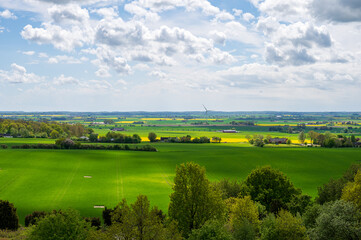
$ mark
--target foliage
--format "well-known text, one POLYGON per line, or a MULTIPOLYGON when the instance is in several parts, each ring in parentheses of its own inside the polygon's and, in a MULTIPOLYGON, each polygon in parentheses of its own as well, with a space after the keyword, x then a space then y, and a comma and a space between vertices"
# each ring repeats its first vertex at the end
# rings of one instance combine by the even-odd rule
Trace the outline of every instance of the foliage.
POLYGON ((361 164, 354 164, 350 166, 350 167, 344 174, 342 177, 336 180, 332 179, 329 182, 318 188, 318 197, 316 198, 316 202, 320 204, 324 204, 324 203, 341 199, 343 189, 348 182, 353 182, 356 174, 358 170, 361 170, 361 164))
POLYGON ((31 232, 29 238, 31 240, 64 240, 62 239, 77 240, 86 239, 89 230, 89 226, 80 216, 79 212, 70 209, 68 210, 55 212, 46 216, 37 223, 31 232))
POLYGON ((230 229, 235 239, 255 239, 257 233, 259 228, 260 223, 259 216, 259 209, 257 204, 251 200, 251 196, 247 196, 242 198, 231 198, 226 200, 226 202, 229 214, 229 223, 230 229))
POLYGON ((43 211, 34 211, 34 212, 30 214, 25 217, 25 227, 29 227, 28 226, 36 224, 37 221, 45 217, 48 213, 47 213, 43 211))
POLYGON ((0 229, 7 230, 17 230, 19 226, 19 220, 18 216, 16 212, 16 209, 13 204, 8 201, 6 201, 0 200, 0 229))
POLYGON ((113 132, 109 132, 105 135, 107 136, 102 136, 97 139, 97 141, 102 142, 106 142, 111 143, 109 142, 120 143, 141 143, 141 139, 139 135, 138 134, 134 134, 131 136, 126 135, 119 133, 113 132))
POLYGON ((157 137, 157 136, 154 132, 150 132, 148 135, 148 138, 150 142, 155 142, 157 137))
POLYGON ((306 133, 305 135, 304 131, 301 131, 298 136, 298 140, 301 141, 299 142, 303 144, 304 143, 306 138, 306 133))
POLYGON ((206 222, 205 223, 201 228, 193 230, 188 239, 189 240, 231 240, 233 239, 231 234, 226 230, 222 221, 212 220, 210 220, 206 222))
POLYGON ((316 220, 317 218, 320 214, 322 206, 318 204, 314 204, 309 206, 308 206, 304 214, 302 215, 303 221, 307 229, 314 228, 316 225, 316 220))
POLYGON ((286 208, 285 204, 290 203, 295 194, 296 196, 302 192, 298 189, 297 190, 290 181, 283 173, 268 166, 265 166, 254 170, 249 174, 244 182, 244 187, 243 194, 250 195, 253 201, 257 201, 264 205, 268 211, 277 212, 281 208, 286 208))
POLYGON ((170 202, 168 211, 170 218, 176 220, 179 225, 179 229, 183 232, 183 236, 187 237, 193 229, 198 229, 208 220, 214 218, 221 219, 224 212, 224 203, 222 202, 221 193, 213 188, 207 178, 206 179, 205 169, 197 164, 191 162, 177 166, 176 170, 176 174, 174 179, 173 192, 170 196, 170 202))
POLYGON ((232 180, 226 179, 225 178, 217 182, 213 183, 215 188, 219 189, 222 193, 222 197, 223 199, 227 199, 233 197, 235 198, 238 197, 242 189, 241 183, 236 180, 230 181, 232 180))
POLYGON ((302 219, 298 217, 294 217, 289 211, 281 210, 276 218, 273 214, 272 214, 267 217, 263 221, 261 227, 261 240, 288 240, 290 239, 295 240, 304 240, 308 239, 306 231, 306 227, 302 224, 302 219))
POLYGON ((350 202, 346 202, 342 200, 337 200, 337 201, 328 203, 322 206, 316 219, 315 227, 309 230, 309 235, 312 240, 320 240, 335 239, 339 240, 354 239, 361 239, 361 215, 354 204, 350 202))
POLYGON ((354 182, 351 182, 347 183, 342 192, 342 198, 343 200, 353 202, 361 211, 361 170, 359 170, 354 179, 354 182))
POLYGON ((171 223, 169 228, 165 227, 162 222, 162 218, 163 216, 159 214, 159 210, 155 207, 150 210, 150 203, 147 197, 143 195, 139 195, 134 203, 129 206, 124 198, 118 205, 117 205, 112 214, 112 224, 109 230, 110 234, 114 237, 116 236, 122 239, 156 240, 163 240, 170 233, 176 238, 173 239, 179 239, 181 234, 176 230, 176 226, 171 223))

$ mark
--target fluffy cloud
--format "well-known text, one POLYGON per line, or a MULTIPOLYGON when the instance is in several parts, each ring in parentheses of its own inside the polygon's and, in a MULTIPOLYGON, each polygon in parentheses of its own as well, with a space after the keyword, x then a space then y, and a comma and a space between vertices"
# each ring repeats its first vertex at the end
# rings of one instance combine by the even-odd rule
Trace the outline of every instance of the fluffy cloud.
POLYGON ((345 1, 339 0, 314 0, 312 3, 312 13, 318 18, 324 20, 328 20, 338 22, 344 22, 361 21, 361 1, 357 0, 349 0, 345 1))
POLYGON ((75 78, 70 76, 71 77, 65 77, 63 74, 58 77, 53 79, 55 80, 52 82, 56 85, 62 85, 75 84, 75 85, 79 84, 79 80, 75 78))
POLYGON ((79 23, 83 23, 89 20, 89 14, 87 10, 82 8, 78 5, 74 4, 71 4, 67 5, 63 5, 65 6, 59 5, 55 5, 47 10, 51 18, 54 22, 58 24, 65 23, 73 24, 79 22, 79 23))
POLYGON ((17 63, 12 63, 14 64, 11 64, 11 70, 9 71, 0 70, 0 81, 7 83, 19 83, 17 84, 24 83, 36 83, 40 82, 44 80, 43 77, 38 76, 33 73, 27 73, 27 70, 22 66, 15 64, 17 63))
POLYGON ((21 33, 21 35, 24 39, 35 42, 39 44, 52 44, 56 48, 65 51, 70 51, 77 47, 82 47, 86 43, 91 42, 91 39, 87 33, 82 27, 74 25, 68 30, 56 25, 53 25, 48 23, 44 23, 42 28, 34 28, 30 25, 26 25, 21 33))
POLYGON ((0 17, 8 19, 17 19, 17 17, 11 12, 7 9, 1 12, 0 10, 0 17))

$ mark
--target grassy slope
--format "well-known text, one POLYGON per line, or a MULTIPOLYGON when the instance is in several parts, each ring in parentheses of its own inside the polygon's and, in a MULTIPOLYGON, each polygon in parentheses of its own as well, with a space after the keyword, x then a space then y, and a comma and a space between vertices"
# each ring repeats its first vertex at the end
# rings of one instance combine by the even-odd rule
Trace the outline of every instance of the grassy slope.
POLYGON ((337 178, 348 168, 350 164, 361 160, 359 149, 264 148, 242 147, 248 145, 236 144, 206 144, 202 145, 188 144, 167 144, 157 143, 158 152, 93 151, 79 150, 0 150, 0 199, 6 199, 15 203, 22 223, 25 215, 35 210, 47 210, 71 207, 80 210, 83 216, 100 216, 102 209, 93 209, 93 205, 105 205, 111 208, 125 196, 131 203, 139 193, 148 195, 152 204, 157 205, 163 210, 167 210, 172 181, 176 165, 188 161, 194 161, 206 167, 208 176, 212 180, 217 180, 225 177, 235 179, 244 179, 251 170, 258 166, 269 165, 279 169, 288 175, 296 186, 301 188, 305 193, 315 196, 317 192, 317 187, 328 181, 331 177, 337 178), (94 177, 90 179, 83 178, 88 175, 94 177))

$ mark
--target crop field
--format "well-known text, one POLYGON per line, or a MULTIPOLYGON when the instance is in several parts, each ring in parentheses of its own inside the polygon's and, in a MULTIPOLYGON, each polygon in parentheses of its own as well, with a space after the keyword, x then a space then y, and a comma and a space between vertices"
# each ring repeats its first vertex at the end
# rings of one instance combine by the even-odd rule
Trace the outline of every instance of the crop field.
MULTIPOLYGON (((226 178, 242 180, 249 174, 251 170, 259 166, 269 165, 282 171, 290 177, 291 181, 305 193, 315 197, 317 193, 317 188, 330 179, 340 177, 345 170, 353 163, 359 163, 361 159, 361 150, 356 148, 342 149, 275 147, 258 148, 252 147, 248 144, 225 143, 217 144, 184 144, 154 143, 159 152, 106 151, 98 150, 32 150, 0 149, 0 199, 6 199, 15 204, 22 224, 25 216, 35 210, 43 210, 62 209, 71 207, 79 210, 83 216, 101 216, 102 209, 94 209, 96 205, 114 207, 123 197, 132 203, 138 194, 145 194, 151 199, 151 204, 159 206, 162 210, 167 211, 176 165, 189 161, 193 161, 205 167, 209 179, 214 181, 226 178)), ((1 139, 0 145, 5 142, 12 144, 17 141, 25 144, 29 140, 13 139, 1 139)), ((43 140, 48 143, 52 140, 43 140)))

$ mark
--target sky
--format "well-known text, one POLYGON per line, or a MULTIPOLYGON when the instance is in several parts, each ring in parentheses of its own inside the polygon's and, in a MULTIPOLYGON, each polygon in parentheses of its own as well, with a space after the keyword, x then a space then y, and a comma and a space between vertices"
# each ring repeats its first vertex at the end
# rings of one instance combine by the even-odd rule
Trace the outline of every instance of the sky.
POLYGON ((361 111, 361 0, 164 0, 0 0, 0 111, 202 111, 204 105, 212 111, 361 111))

